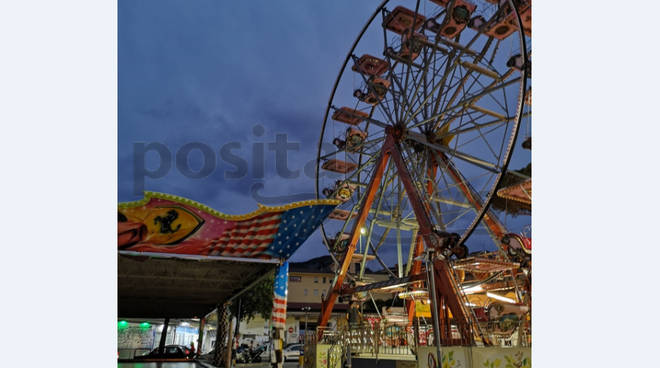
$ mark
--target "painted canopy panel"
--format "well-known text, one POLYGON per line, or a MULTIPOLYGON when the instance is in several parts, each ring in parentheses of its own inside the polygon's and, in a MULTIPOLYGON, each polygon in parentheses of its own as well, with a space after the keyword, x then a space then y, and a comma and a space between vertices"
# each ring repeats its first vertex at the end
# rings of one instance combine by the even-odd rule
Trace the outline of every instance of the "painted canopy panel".
POLYGON ((314 200, 297 202, 282 206, 272 207, 260 205, 256 211, 243 215, 227 215, 188 199, 172 195, 145 191, 144 199, 135 202, 119 203, 118 208, 118 249, 131 251, 256 258, 289 258, 304 242, 333 210, 340 201, 332 200, 314 200))
POLYGON ((511 200, 516 201, 522 203, 531 205, 532 182, 530 178, 522 183, 503 188, 497 191, 497 195, 502 198, 511 200))

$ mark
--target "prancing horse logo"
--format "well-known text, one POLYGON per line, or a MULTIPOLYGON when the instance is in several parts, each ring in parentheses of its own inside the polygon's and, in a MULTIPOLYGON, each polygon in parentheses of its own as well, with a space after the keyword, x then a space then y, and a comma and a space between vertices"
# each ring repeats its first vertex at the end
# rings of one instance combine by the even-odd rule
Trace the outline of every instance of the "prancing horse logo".
POLYGON ((167 204, 162 206, 148 206, 123 209, 122 213, 128 221, 144 224, 147 228, 147 232, 140 242, 156 245, 170 245, 177 244, 195 233, 199 230, 204 223, 204 220, 194 212, 181 206, 167 204))
POLYGON ((175 210, 169 210, 166 216, 158 216, 154 218, 154 225, 160 223, 160 234, 174 233, 181 228, 181 224, 178 224, 175 229, 172 229, 171 225, 178 217, 178 212, 175 210))

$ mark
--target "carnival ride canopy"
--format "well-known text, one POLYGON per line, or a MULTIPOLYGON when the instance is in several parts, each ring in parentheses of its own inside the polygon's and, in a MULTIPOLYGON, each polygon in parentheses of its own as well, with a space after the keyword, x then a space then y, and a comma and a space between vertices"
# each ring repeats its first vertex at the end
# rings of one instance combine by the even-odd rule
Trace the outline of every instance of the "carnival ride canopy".
POLYGON ((178 318, 201 316, 272 271, 296 251, 336 206, 337 200, 318 200, 298 202, 276 207, 261 206, 254 212, 243 215, 227 215, 188 199, 166 194, 146 192, 143 200, 119 204, 118 223, 118 285, 119 315, 123 317, 178 318))

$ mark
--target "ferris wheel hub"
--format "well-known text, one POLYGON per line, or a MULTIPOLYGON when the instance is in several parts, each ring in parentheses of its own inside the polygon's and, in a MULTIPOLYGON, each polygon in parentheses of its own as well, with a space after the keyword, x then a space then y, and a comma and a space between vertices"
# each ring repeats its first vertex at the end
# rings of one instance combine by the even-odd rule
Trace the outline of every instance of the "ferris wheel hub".
POLYGON ((395 125, 397 126, 389 126, 385 128, 385 133, 392 136, 397 141, 402 140, 400 139, 404 136, 405 130, 404 126, 399 125, 395 125))

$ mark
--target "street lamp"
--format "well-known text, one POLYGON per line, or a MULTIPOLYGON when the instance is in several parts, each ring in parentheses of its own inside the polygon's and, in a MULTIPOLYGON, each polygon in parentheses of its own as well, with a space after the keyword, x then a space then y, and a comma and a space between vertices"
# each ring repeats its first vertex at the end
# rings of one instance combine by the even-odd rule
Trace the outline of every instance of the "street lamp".
MULTIPOLYGON (((306 306, 301 308, 301 310, 305 312, 305 337, 307 334, 307 318, 308 314, 311 309, 311 307, 309 306, 306 306)), ((304 343, 304 340, 303 341, 304 343)))

